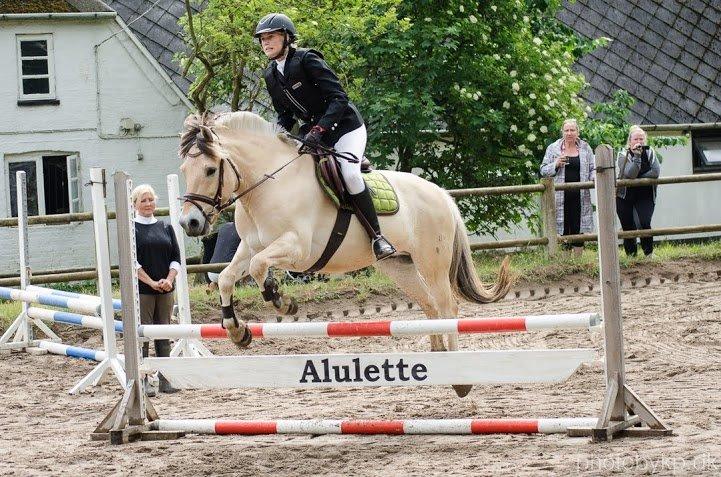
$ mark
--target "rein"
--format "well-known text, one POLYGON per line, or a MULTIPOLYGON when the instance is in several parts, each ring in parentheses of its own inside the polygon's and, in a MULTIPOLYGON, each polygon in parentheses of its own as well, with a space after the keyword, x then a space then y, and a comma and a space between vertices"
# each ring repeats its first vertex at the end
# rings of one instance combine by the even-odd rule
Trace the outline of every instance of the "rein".
POLYGON ((213 217, 217 215, 241 198, 270 179, 275 179, 275 175, 303 155, 309 153, 324 156, 328 155, 354 163, 361 162, 356 156, 350 153, 340 153, 330 148, 317 144, 309 144, 302 138, 286 133, 288 137, 294 139, 302 144, 298 151, 298 155, 286 162, 275 170, 270 173, 263 174, 263 177, 239 194, 233 195, 226 201, 222 203, 222 193, 224 173, 224 163, 227 161, 235 174, 236 178, 236 186, 233 192, 237 192, 241 182, 241 178, 237 169, 231 161, 226 157, 222 158, 219 166, 218 185, 214 197, 191 193, 184 194, 179 200, 190 203, 199 209, 207 222, 211 222, 213 217), (207 214, 200 203, 211 205, 214 208, 207 214))

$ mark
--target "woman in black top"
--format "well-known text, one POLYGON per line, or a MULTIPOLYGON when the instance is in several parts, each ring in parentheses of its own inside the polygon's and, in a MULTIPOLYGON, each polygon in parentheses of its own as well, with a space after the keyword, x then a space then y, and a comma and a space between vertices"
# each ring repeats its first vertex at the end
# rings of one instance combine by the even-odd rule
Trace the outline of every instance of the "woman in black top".
MULTIPOLYGON (((655 153, 646 143, 647 137, 645 131, 640 127, 635 125, 630 127, 626 148, 620 151, 617 159, 619 179, 658 178, 660 173, 660 165, 655 153)), ((652 216, 655 208, 656 192, 656 186, 642 186, 638 187, 618 187, 616 202, 618 216, 623 230, 650 229, 652 216)), ((624 250, 628 256, 637 256, 637 238, 626 238, 624 242, 624 250)), ((640 238, 640 244, 645 256, 653 254, 653 236, 640 238)))
POLYGON ((267 89, 278 116, 278 125, 290 132, 299 117, 304 123, 299 129, 307 145, 322 144, 332 147, 337 151, 355 156, 357 163, 338 159, 342 177, 356 212, 364 217, 372 230, 368 232, 372 241, 372 248, 378 261, 395 253, 394 247, 383 237, 370 192, 361 177, 360 162, 364 157, 367 135, 363 120, 355 105, 350 102, 335 73, 329 68, 320 52, 310 49, 293 48, 297 33, 293 22, 285 14, 273 13, 262 18, 256 28, 254 36, 258 39, 264 52, 271 62, 264 74, 267 89))
MULTIPOLYGON (((153 215, 156 207, 156 194, 150 185, 143 184, 136 187, 130 195, 135 211, 135 222, 137 261, 136 267, 139 280, 140 316, 141 324, 169 324, 174 305, 173 284, 180 267, 180 251, 174 232, 171 226, 156 219, 153 215)), ((156 357, 170 357, 170 341, 166 340, 154 340, 156 357)), ((164 393, 171 393, 176 391, 161 374, 159 378, 159 390, 164 393)), ((149 345, 146 341, 143 345, 143 357, 148 357, 149 345)), ((154 396, 154 390, 147 385, 145 390, 154 396)))
MULTIPOLYGON (((579 138, 579 130, 577 122, 573 119, 568 119, 563 122, 561 130, 562 137, 548 146, 540 169, 541 175, 545 177, 553 177, 555 184, 592 181, 595 179, 595 168, 593 151, 588 143, 579 138)), ((593 212, 589 190, 576 190, 556 191, 555 197, 556 205, 557 231, 558 235, 572 235, 588 233, 592 230, 593 212)), ((573 248, 575 255, 581 255, 583 250, 583 242, 564 244, 565 249, 573 248)))

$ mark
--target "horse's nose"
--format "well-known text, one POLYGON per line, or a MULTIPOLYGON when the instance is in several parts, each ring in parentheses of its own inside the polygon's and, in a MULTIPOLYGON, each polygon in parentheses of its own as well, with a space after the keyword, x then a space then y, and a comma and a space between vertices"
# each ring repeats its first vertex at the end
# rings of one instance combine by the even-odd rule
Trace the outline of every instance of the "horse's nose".
POLYGON ((182 216, 179 219, 179 225, 183 228, 187 235, 192 236, 196 235, 199 228, 200 224, 198 219, 191 216, 191 214, 180 215, 182 216))

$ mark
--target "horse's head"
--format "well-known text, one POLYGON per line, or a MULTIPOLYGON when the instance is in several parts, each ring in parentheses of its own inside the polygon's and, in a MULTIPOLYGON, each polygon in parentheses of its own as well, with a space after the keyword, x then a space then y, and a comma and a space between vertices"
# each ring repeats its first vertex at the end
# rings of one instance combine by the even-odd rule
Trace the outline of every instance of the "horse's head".
POLYGON ((276 159, 280 160, 297 148, 295 142, 286 137, 277 126, 250 112, 236 112, 217 115, 207 114, 186 117, 178 156, 184 161, 180 168, 185 178, 186 192, 179 222, 189 236, 197 236, 206 234, 220 211, 231 204, 236 196, 253 187, 252 183, 266 172, 270 171, 276 159))
POLYGON ((179 220, 180 224, 189 236, 197 236, 205 234, 233 193, 240 185, 240 175, 237 169, 229 160, 227 151, 221 145, 219 136, 214 129, 216 120, 215 116, 207 113, 202 115, 191 115, 184 121, 184 130, 182 134, 179 155, 183 162, 180 168, 186 183, 186 194, 182 197, 185 200, 179 220))

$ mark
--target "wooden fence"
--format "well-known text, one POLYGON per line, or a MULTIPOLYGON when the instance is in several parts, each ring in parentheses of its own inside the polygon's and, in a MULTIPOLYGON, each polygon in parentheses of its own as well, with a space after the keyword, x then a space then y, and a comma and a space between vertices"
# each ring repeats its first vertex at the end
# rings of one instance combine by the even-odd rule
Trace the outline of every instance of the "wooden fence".
MULTIPOLYGON (((585 234, 558 236, 556 231, 555 191, 590 189, 595 187, 593 182, 581 182, 555 185, 552 178, 544 178, 537 184, 450 190, 449 194, 454 197, 532 194, 541 193, 541 212, 543 227, 543 236, 524 239, 501 240, 488 243, 476 243, 471 245, 472 250, 487 250, 534 246, 545 246, 550 256, 557 253, 559 243, 572 242, 595 242, 598 238, 596 234, 585 234)), ((629 187, 721 181, 721 173, 710 173, 694 175, 672 176, 655 179, 622 179, 617 181, 617 186, 629 187)), ((721 224, 708 224, 706 225, 671 227, 631 231, 618 231, 618 239, 633 237, 683 235, 710 232, 721 232, 721 224)), ((46 271, 36 272, 32 278, 33 284, 41 284, 96 279, 96 273, 94 267, 84 269, 70 269, 59 271, 46 271)), ((91 211, 86 213, 64 214, 28 217, 28 225, 38 224, 53 225, 93 220, 91 211)), ((188 273, 220 272, 228 263, 217 264, 188 264, 188 273)), ((0 286, 15 286, 19 284, 19 276, 0 277, 0 286)), ((17 227, 17 218, 2 218, 0 222, 0 227, 17 227)), ((155 216, 169 216, 169 208, 157 208, 155 216)), ((115 213, 109 210, 107 219, 115 219, 115 213)), ((118 276, 117 268, 112 269, 113 278, 118 276)))

